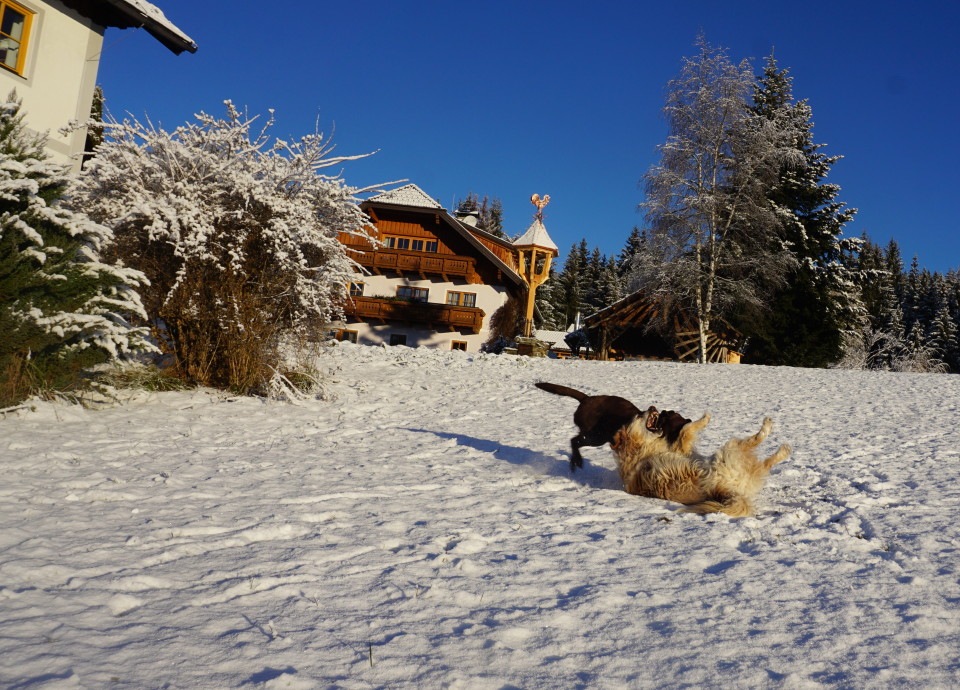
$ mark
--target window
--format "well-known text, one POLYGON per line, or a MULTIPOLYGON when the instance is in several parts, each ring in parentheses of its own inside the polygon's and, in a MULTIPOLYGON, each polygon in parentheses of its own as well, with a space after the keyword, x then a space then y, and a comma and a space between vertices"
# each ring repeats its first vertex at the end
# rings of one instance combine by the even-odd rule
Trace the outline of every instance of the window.
POLYGON ((468 307, 476 307, 476 294, 474 293, 459 292, 455 291, 448 291, 446 304, 450 305, 468 307))
POLYGON ((351 342, 357 344, 358 332, 356 331, 341 329, 332 329, 327 332, 327 337, 334 340, 351 342))
POLYGON ((400 237, 393 237, 389 236, 384 238, 384 243, 387 248, 406 250, 410 248, 410 238, 400 237))
POLYGON ((428 289, 405 286, 399 286, 397 289, 397 296, 402 299, 417 302, 428 302, 428 289))
POLYGON ((429 240, 395 236, 384 236, 383 240, 386 248, 394 249, 418 251, 419 252, 437 252, 438 242, 435 240, 429 240))
POLYGON ((18 74, 23 74, 26 50, 33 13, 17 4, 8 0, 0 0, 0 65, 18 74))
POLYGON ((389 344, 392 346, 399 345, 406 345, 407 338, 406 334, 390 334, 389 344))
POLYGON ((451 350, 455 350, 466 351, 467 349, 467 342, 463 341, 451 341, 451 350))
POLYGON ((350 282, 349 292, 351 296, 363 296, 364 292, 364 282, 350 282))

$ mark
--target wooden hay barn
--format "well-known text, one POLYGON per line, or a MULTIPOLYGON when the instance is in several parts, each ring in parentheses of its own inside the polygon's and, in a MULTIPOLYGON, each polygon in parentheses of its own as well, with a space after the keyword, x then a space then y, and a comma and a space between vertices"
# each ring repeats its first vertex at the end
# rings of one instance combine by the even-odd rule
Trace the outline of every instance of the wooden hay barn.
MULTIPOLYGON (((665 334, 649 327, 653 319, 660 317, 661 304, 636 292, 587 317, 584 323, 599 359, 625 358, 666 359, 685 361, 696 361, 699 347, 699 335, 696 318, 687 313, 676 312, 669 318, 673 328, 665 334)), ((743 337, 731 327, 719 319, 713 318, 713 328, 707 333, 707 361, 736 363, 740 361, 743 337)))

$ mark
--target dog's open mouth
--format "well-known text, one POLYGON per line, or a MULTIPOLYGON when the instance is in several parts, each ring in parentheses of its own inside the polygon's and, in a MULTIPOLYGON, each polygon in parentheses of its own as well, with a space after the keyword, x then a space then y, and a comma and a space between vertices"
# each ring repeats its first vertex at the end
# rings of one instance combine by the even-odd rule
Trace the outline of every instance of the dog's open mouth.
POLYGON ((651 406, 647 412, 645 424, 647 430, 654 432, 662 431, 659 426, 659 420, 660 414, 655 407, 651 406))

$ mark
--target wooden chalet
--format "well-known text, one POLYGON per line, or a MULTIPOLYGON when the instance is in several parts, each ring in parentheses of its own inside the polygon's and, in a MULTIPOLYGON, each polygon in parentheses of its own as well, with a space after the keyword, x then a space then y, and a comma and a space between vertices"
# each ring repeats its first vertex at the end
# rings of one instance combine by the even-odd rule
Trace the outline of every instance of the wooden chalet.
MULTIPOLYGON (((334 331, 335 337, 361 343, 420 346, 476 351, 495 334, 491 321, 496 313, 513 301, 513 313, 522 313, 523 305, 533 299, 529 281, 524 275, 526 264, 521 246, 478 229, 472 216, 455 217, 413 183, 362 201, 361 208, 371 220, 370 231, 382 244, 377 245, 358 237, 341 233, 340 240, 347 246, 349 255, 364 269, 350 285, 350 298, 344 306, 345 319, 334 331)), ((549 260, 543 270, 549 272, 549 260)))
MULTIPOLYGON (((662 305, 645 297, 642 293, 636 292, 587 317, 584 323, 599 359, 625 358, 673 359, 681 361, 696 361, 699 348, 699 332, 695 317, 686 313, 676 312, 668 317, 672 327, 666 335, 648 327, 652 320, 661 316, 662 305)), ((743 337, 731 327, 718 319, 713 319, 713 327, 707 334, 707 362, 739 363, 743 344, 743 337)))

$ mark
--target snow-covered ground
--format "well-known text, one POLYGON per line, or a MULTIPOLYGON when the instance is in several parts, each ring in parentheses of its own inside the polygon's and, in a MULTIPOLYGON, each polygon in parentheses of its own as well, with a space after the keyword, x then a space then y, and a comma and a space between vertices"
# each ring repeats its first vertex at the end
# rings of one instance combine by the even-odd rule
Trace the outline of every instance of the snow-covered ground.
POLYGON ((96 411, 50 403, 0 420, 0 684, 5 688, 375 688, 803 688, 960 687, 960 484, 959 377, 741 366, 562 361, 340 344, 323 358, 339 399, 298 406, 230 398, 210 391, 135 395, 123 405, 96 411), (795 455, 775 469, 760 497, 757 518, 676 514, 677 504, 627 495, 620 489, 609 448, 586 448, 586 471, 569 475, 568 456, 575 402, 533 388, 541 379, 698 416, 708 410, 714 419, 701 438, 701 449, 711 450, 729 437, 754 432, 767 414, 776 427, 760 452, 789 442, 795 455))

